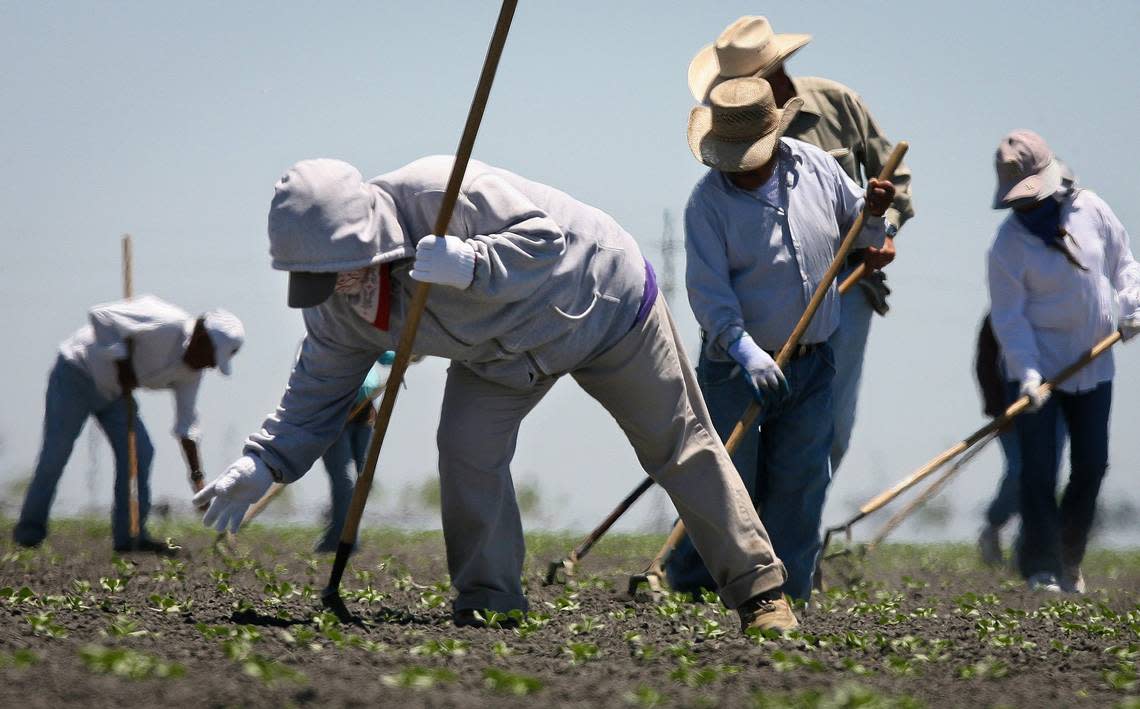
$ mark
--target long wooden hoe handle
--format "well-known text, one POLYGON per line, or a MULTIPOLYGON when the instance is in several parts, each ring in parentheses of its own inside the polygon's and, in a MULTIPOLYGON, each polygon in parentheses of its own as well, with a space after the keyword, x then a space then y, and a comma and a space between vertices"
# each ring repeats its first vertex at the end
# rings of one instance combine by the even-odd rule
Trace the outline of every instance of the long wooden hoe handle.
MULTIPOLYGON (((828 269, 788 339, 777 355, 775 364, 782 369, 786 366, 813 317, 827 295, 834 281, 843 267, 847 257, 864 226, 866 210, 860 212, 848 230, 828 269)), ((730 457, 754 423, 762 410, 758 401, 753 401, 734 428, 724 446, 730 457)), ((673 547, 680 539, 684 531, 683 522, 679 520, 663 546, 651 563, 647 573, 660 573, 661 566, 673 547)), ((909 148, 908 141, 900 141, 894 147, 878 178, 882 180, 890 180, 909 148)))
MULTIPOLYGON (((420 320, 425 308, 430 289, 428 283, 418 283, 402 331, 369 444, 365 465, 355 485, 353 496, 338 546, 326 592, 338 589, 349 557, 356 541, 360 522, 372 484, 377 461, 383 443, 403 377, 409 363, 420 320)), ((493 81, 517 4, 517 0, 504 0, 487 53, 467 118, 434 228, 434 235, 441 236, 446 234, 453 210, 489 96, 493 81)))
MULTIPOLYGON (((1003 428, 1030 407, 1030 399, 1026 394, 1009 406, 1004 413, 937 456, 908 476, 863 505, 860 509, 856 521, 880 509, 901 494, 939 469, 948 462, 991 434, 1003 428)), ((1122 339, 1122 334, 1117 331, 1095 344, 1091 349, 1053 378, 1041 384, 1038 390, 1041 393, 1051 393, 1054 389, 1101 355, 1122 339)))
MULTIPOLYGON (((129 532, 133 543, 140 536, 140 515, 138 495, 138 465, 136 420, 137 406, 132 392, 124 392, 126 407, 127 430, 128 492, 129 504, 129 532)), ((133 295, 133 259, 132 238, 128 233, 121 236, 122 264, 122 278, 124 299, 131 299, 133 295)), ((134 342, 128 339, 127 344, 129 364, 133 367, 134 342)))

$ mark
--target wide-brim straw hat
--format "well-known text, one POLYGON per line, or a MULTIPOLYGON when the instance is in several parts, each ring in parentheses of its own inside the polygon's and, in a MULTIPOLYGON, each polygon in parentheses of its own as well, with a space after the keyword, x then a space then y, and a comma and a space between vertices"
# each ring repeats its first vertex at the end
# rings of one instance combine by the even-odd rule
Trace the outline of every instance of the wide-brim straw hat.
POLYGON ((702 48, 691 61, 688 71, 688 84, 693 95, 699 102, 704 102, 714 86, 729 79, 753 76, 763 78, 811 40, 811 34, 775 34, 767 18, 760 16, 744 16, 729 25, 713 43, 702 48))
POLYGON ((770 85, 764 79, 749 77, 729 80, 718 85, 710 93, 708 106, 703 105, 694 107, 690 114, 688 126, 688 142, 693 154, 702 164, 723 172, 747 172, 760 167, 770 160, 780 139, 804 103, 801 98, 794 97, 781 109, 776 106, 770 85))

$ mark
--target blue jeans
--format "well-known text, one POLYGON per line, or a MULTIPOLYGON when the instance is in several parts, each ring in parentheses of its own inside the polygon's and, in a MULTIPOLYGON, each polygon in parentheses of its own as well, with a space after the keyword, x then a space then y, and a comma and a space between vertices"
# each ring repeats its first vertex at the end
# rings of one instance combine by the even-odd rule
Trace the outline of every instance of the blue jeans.
MULTIPOLYGON (((1000 528, 1019 512, 1020 502, 1021 452, 1016 425, 1005 430, 999 437, 999 441, 1005 462, 1004 472, 997 493, 986 510, 986 518, 989 525, 1000 528)), ((1063 417, 1057 417, 1057 434, 1059 442, 1067 434, 1063 417)), ((1063 445, 1056 446, 1057 463, 1059 467, 1063 445)))
POLYGON ((1020 571, 1025 579, 1042 572, 1061 577, 1063 559, 1068 564, 1078 565, 1083 557, 1095 514, 1096 502, 1108 462, 1108 430, 1112 393, 1112 382, 1104 382, 1091 391, 1077 394, 1055 391, 1039 412, 1022 414, 1017 420, 1017 432, 1022 454, 1021 481, 1022 546, 1020 557, 1020 571), (1068 426, 1071 473, 1059 504, 1056 496, 1059 468, 1059 451, 1063 444, 1063 434, 1058 433, 1058 418, 1068 426))
POLYGON ((321 457, 329 478, 331 503, 330 514, 321 539, 316 548, 319 552, 332 552, 336 550, 351 501, 357 476, 363 467, 372 428, 366 417, 347 423, 341 434, 321 457))
MULTIPOLYGON (((98 392, 92 379, 59 355, 49 376, 46 397, 42 445, 38 461, 17 523, 13 530, 13 541, 26 546, 38 545, 47 535, 49 514, 58 483, 78 437, 89 416, 94 416, 112 446, 116 464, 112 516, 112 540, 116 548, 127 547, 131 543, 129 511, 129 471, 127 459, 127 406, 124 397, 110 402, 98 392)), ((149 474, 153 457, 153 449, 145 427, 137 415, 135 421, 137 446, 140 537, 146 538, 145 525, 150 506, 149 474)))
MULTIPOLYGON (((841 297, 841 324, 828 340, 834 352, 836 373, 832 389, 834 420, 834 433, 830 453, 831 466, 833 474, 837 471, 848 449, 854 425, 865 352, 874 311, 859 286, 851 289, 841 297)), ((851 271, 846 269, 836 281, 841 283, 851 271)))
MULTIPOLYGON (((819 532, 823 505, 830 478, 829 452, 832 440, 832 383, 836 372, 831 347, 825 343, 809 355, 790 362, 784 370, 791 394, 776 406, 763 410, 756 425, 745 435, 732 458, 788 575, 783 590, 791 597, 805 600, 810 596, 813 573, 821 542, 819 532)), ((697 369, 698 381, 718 435, 725 441, 754 398, 734 362, 713 362, 702 354, 697 369)), ((671 554, 665 567, 673 590, 695 593, 702 588, 715 589, 715 584, 687 535, 671 554)))
POLYGON ((1016 427, 1011 427, 999 434, 999 441, 1005 462, 1005 467, 997 493, 986 510, 986 518, 989 525, 1000 528, 1018 513, 1020 494, 1020 478, 1021 456, 1016 427))

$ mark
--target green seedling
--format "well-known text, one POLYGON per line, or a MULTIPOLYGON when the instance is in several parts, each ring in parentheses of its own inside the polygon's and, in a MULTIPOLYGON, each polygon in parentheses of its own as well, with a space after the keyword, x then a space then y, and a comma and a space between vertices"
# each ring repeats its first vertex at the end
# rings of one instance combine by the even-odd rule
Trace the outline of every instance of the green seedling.
POLYGON ((556 612, 565 613, 578 612, 581 608, 581 604, 578 600, 578 594, 573 592, 568 592, 556 598, 553 602, 545 602, 546 605, 556 612))
POLYGON ((411 649, 411 654, 414 655, 428 657, 459 657, 467 654, 468 649, 470 645, 468 641, 447 638, 442 640, 438 639, 430 640, 411 649))
POLYGON ((490 667, 483 670, 484 686, 495 692, 520 696, 524 696, 538 691, 543 687, 543 683, 537 678, 508 672, 497 668, 490 667))
POLYGON ((779 672, 788 672, 803 668, 815 672, 821 672, 826 669, 822 663, 817 659, 811 658, 795 653, 789 653, 782 650, 775 650, 771 656, 772 667, 779 672))
POLYGON ((72 582, 72 587, 75 592, 81 595, 86 595, 91 593, 92 587, 90 581, 79 579, 74 579, 72 582))
POLYGON ((193 599, 187 598, 186 600, 180 601, 170 595, 160 594, 152 594, 147 598, 152 604, 151 609, 158 612, 172 614, 185 613, 189 613, 193 606, 193 599))
POLYGON ((419 601, 420 605, 428 609, 434 609, 446 605, 447 601, 447 597, 443 594, 433 589, 430 589, 425 591, 421 592, 419 601))
POLYGON ((40 657, 32 651, 28 649, 18 649, 8 653, 0 653, 0 669, 9 668, 14 668, 19 669, 29 667, 40 662, 40 657))
POLYGON ((135 637, 141 637, 150 634, 147 630, 141 628, 137 622, 124 615, 118 615, 107 628, 106 634, 112 637, 120 638, 135 637))
POLYGON ((18 590, 11 587, 0 588, 0 599, 10 605, 20 605, 35 606, 40 605, 40 600, 33 591, 26 586, 21 586, 18 590))
POLYGON ((503 628, 503 624, 510 620, 510 616, 506 613, 501 612, 488 609, 481 611, 474 611, 475 618, 482 622, 485 627, 493 629, 499 629, 503 628))
POLYGON ((577 622, 568 625, 568 629, 572 635, 584 635, 605 628, 605 624, 601 623, 601 618, 597 616, 583 616, 581 620, 577 622))
POLYGON ((671 680, 689 687, 701 687, 710 684, 723 676, 739 673, 740 668, 732 665, 713 665, 697 668, 687 664, 683 665, 671 671, 669 676, 671 680))
POLYGON ((661 705, 664 699, 663 695, 655 689, 646 685, 639 685, 638 688, 626 694, 624 698, 627 703, 633 705, 650 709, 661 705))
POLYGON ((54 622, 54 612, 44 611, 26 617, 33 634, 39 637, 44 637, 56 639, 68 637, 65 629, 54 622))
POLYGON ((611 611, 610 610, 607 614, 610 618, 618 621, 631 620, 636 617, 636 610, 632 607, 627 607, 626 607, 611 611))
POLYGON ((240 661, 243 673, 261 681, 268 686, 282 681, 297 684, 303 684, 308 680, 304 674, 274 660, 255 653, 251 653, 240 661))
POLYGON ((1009 669, 1007 665, 1003 661, 988 657, 972 664, 960 668, 958 672, 958 678, 967 680, 976 679, 1000 679, 1008 675, 1009 669))
POLYGON ((493 643, 491 647, 492 652, 496 657, 503 658, 515 654, 514 650, 505 642, 500 640, 493 643))
POLYGON ((428 689, 439 683, 447 683, 455 681, 458 676, 450 670, 439 668, 429 668, 413 666, 407 668, 396 674, 382 675, 381 680, 385 685, 394 687, 418 689, 428 689))
POLYGON ((166 662, 147 654, 125 648, 108 648, 90 645, 82 649, 79 654, 88 670, 101 674, 109 674, 133 680, 157 678, 162 679, 181 677, 186 671, 180 664, 166 662))
POLYGON ((1104 671, 1102 675, 1106 684, 1111 688, 1118 691, 1127 692, 1131 692, 1140 688, 1140 684, 1135 663, 1129 662, 1120 662, 1116 668, 1104 671))
POLYGON ((113 594, 120 593, 126 589, 126 582, 123 578, 115 577, 100 577, 99 582, 102 589, 108 593, 113 594))
POLYGON ((162 561, 162 568, 156 572, 153 578, 159 582, 185 582, 185 563, 173 559, 165 558, 162 561))
POLYGON ((128 579, 134 575, 136 570, 134 563, 119 556, 113 556, 111 561, 113 566, 120 576, 128 579))
POLYGON ((600 651, 597 645, 592 643, 578 642, 570 642, 563 646, 563 653, 570 656, 570 663, 573 665, 580 665, 598 659, 600 651))

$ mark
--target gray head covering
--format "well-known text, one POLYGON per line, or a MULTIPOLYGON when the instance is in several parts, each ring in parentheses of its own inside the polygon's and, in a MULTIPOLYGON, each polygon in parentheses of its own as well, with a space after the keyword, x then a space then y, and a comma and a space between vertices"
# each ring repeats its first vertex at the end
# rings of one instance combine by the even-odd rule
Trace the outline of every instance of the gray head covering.
POLYGON ((268 231, 273 269, 291 271, 289 300, 292 307, 310 307, 324 301, 334 291, 336 274, 414 255, 414 247, 406 241, 390 197, 377 186, 364 181, 360 172, 346 162, 330 159, 316 159, 298 162, 277 182, 268 217, 268 231))

